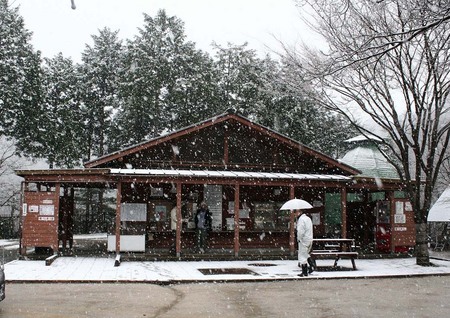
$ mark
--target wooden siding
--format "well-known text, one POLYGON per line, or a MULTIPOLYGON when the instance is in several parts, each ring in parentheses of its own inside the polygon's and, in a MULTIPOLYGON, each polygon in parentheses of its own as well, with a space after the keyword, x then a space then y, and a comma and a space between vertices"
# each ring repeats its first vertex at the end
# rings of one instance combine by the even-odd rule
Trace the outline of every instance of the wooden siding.
POLYGON ((23 218, 22 233, 22 247, 51 247, 56 253, 58 250, 58 228, 59 192, 27 192, 24 193, 24 197, 27 209, 26 214, 23 218), (42 215, 40 211, 44 205, 45 206, 49 207, 53 206, 53 215, 42 215), (37 207, 39 209, 35 212, 32 211, 37 207))
POLYGON ((393 252, 405 252, 409 248, 415 246, 415 236, 416 238, 415 229, 414 214, 412 211, 404 212, 406 220, 406 223, 395 223, 395 213, 394 215, 394 219, 391 223, 392 225, 392 229, 391 233, 392 237, 391 242, 393 252))

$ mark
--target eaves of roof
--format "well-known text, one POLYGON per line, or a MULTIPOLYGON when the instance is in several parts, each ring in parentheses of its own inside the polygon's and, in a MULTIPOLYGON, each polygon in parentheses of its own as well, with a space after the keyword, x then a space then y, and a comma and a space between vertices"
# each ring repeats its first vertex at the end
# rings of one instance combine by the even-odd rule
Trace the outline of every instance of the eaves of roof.
POLYGON ((89 169, 59 169, 37 170, 16 170, 16 174, 29 179, 46 177, 51 177, 55 179, 67 176, 83 176, 92 177, 92 181, 95 182, 95 176, 126 177, 124 176, 170 178, 192 178, 207 179, 217 178, 248 179, 271 180, 305 180, 328 181, 338 181, 346 182, 351 180, 351 177, 340 175, 316 174, 274 173, 276 172, 250 172, 222 170, 186 170, 164 169, 119 169, 97 168, 89 169))

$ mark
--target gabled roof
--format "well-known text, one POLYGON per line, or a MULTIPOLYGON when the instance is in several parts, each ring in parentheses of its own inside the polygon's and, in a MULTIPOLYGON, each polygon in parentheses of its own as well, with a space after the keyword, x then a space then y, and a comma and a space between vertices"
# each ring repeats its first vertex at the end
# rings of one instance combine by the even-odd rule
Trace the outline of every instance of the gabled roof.
POLYGON ((275 141, 296 149, 301 153, 305 154, 325 163, 331 167, 337 168, 350 175, 358 174, 360 171, 344 163, 338 161, 328 156, 310 148, 292 139, 270 129, 254 122, 238 114, 231 110, 227 112, 173 132, 166 135, 157 137, 147 141, 128 147, 85 163, 84 166, 87 168, 92 168, 101 167, 110 162, 116 160, 120 160, 127 156, 132 155, 180 137, 185 136, 228 121, 235 121, 270 138, 274 139, 275 141))

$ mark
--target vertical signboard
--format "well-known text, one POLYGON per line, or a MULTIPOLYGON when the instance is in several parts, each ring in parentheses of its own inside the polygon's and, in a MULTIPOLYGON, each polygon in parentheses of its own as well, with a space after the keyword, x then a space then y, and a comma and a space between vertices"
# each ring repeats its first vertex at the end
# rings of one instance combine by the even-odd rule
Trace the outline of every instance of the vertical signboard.
POLYGON ((222 185, 205 185, 205 200, 212 215, 212 225, 213 231, 220 231, 222 228, 222 185))
POLYGON ((22 254, 26 253, 26 247, 51 247, 56 253, 58 250, 58 223, 59 201, 59 192, 39 192, 25 191, 24 195, 22 233, 22 254))

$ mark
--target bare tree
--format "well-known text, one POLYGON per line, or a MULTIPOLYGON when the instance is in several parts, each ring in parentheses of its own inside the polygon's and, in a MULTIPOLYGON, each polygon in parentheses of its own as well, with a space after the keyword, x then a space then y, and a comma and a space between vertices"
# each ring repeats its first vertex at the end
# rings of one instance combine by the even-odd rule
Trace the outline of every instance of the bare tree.
POLYGON ((17 182, 19 178, 12 177, 14 174, 14 169, 18 168, 17 162, 17 158, 14 153, 15 149, 14 144, 10 141, 6 140, 4 137, 0 137, 0 183, 2 187, 2 190, 0 194, 0 207, 6 206, 12 202, 20 192, 17 182))
POLYGON ((369 32, 362 32, 359 45, 349 52, 353 55, 357 50, 359 54, 364 54, 363 59, 382 55, 402 45, 403 43, 411 41, 427 32, 440 29, 439 28, 450 21, 450 2, 446 0, 339 0, 294 0, 301 9, 308 8, 306 12, 303 16, 306 23, 326 38, 330 35, 323 33, 326 29, 317 29, 318 25, 328 25, 328 28, 333 23, 330 19, 332 14, 334 18, 337 13, 344 20, 349 17, 351 22, 357 19, 369 24, 378 22, 375 19, 367 20, 368 14, 375 10, 382 8, 388 8, 387 15, 385 18, 392 18, 392 14, 396 14, 402 19, 401 24, 396 26, 390 25, 389 30, 385 30, 378 28, 369 32), (407 23, 407 19, 411 19, 412 24, 407 23), (320 18, 320 23, 316 25, 317 19, 320 18), (307 17, 313 17, 313 22, 307 17))
POLYGON ((448 110, 448 98, 450 83, 450 46, 449 1, 414 0, 302 0, 297 2, 308 16, 304 16, 316 32, 322 35, 328 46, 328 52, 318 52, 310 49, 301 53, 291 48, 286 48, 285 56, 298 64, 298 69, 305 72, 320 92, 320 101, 324 106, 345 116, 355 124, 360 132, 366 135, 370 132, 385 140, 379 147, 390 149, 386 159, 394 165, 406 187, 406 192, 414 208, 416 227, 416 245, 417 265, 429 265, 426 230, 427 215, 432 201, 432 195, 446 152, 450 136, 448 110), (361 125, 361 118, 369 118, 373 126, 361 125))
POLYGON ((6 238, 9 237, 13 237, 17 234, 19 218, 20 200, 20 195, 21 189, 20 185, 22 178, 16 175, 15 170, 17 169, 36 168, 47 166, 44 162, 37 162, 31 158, 19 157, 16 150, 15 140, 6 138, 5 136, 0 136, 0 209, 2 213, 3 219, 0 225, 0 237, 6 238))

